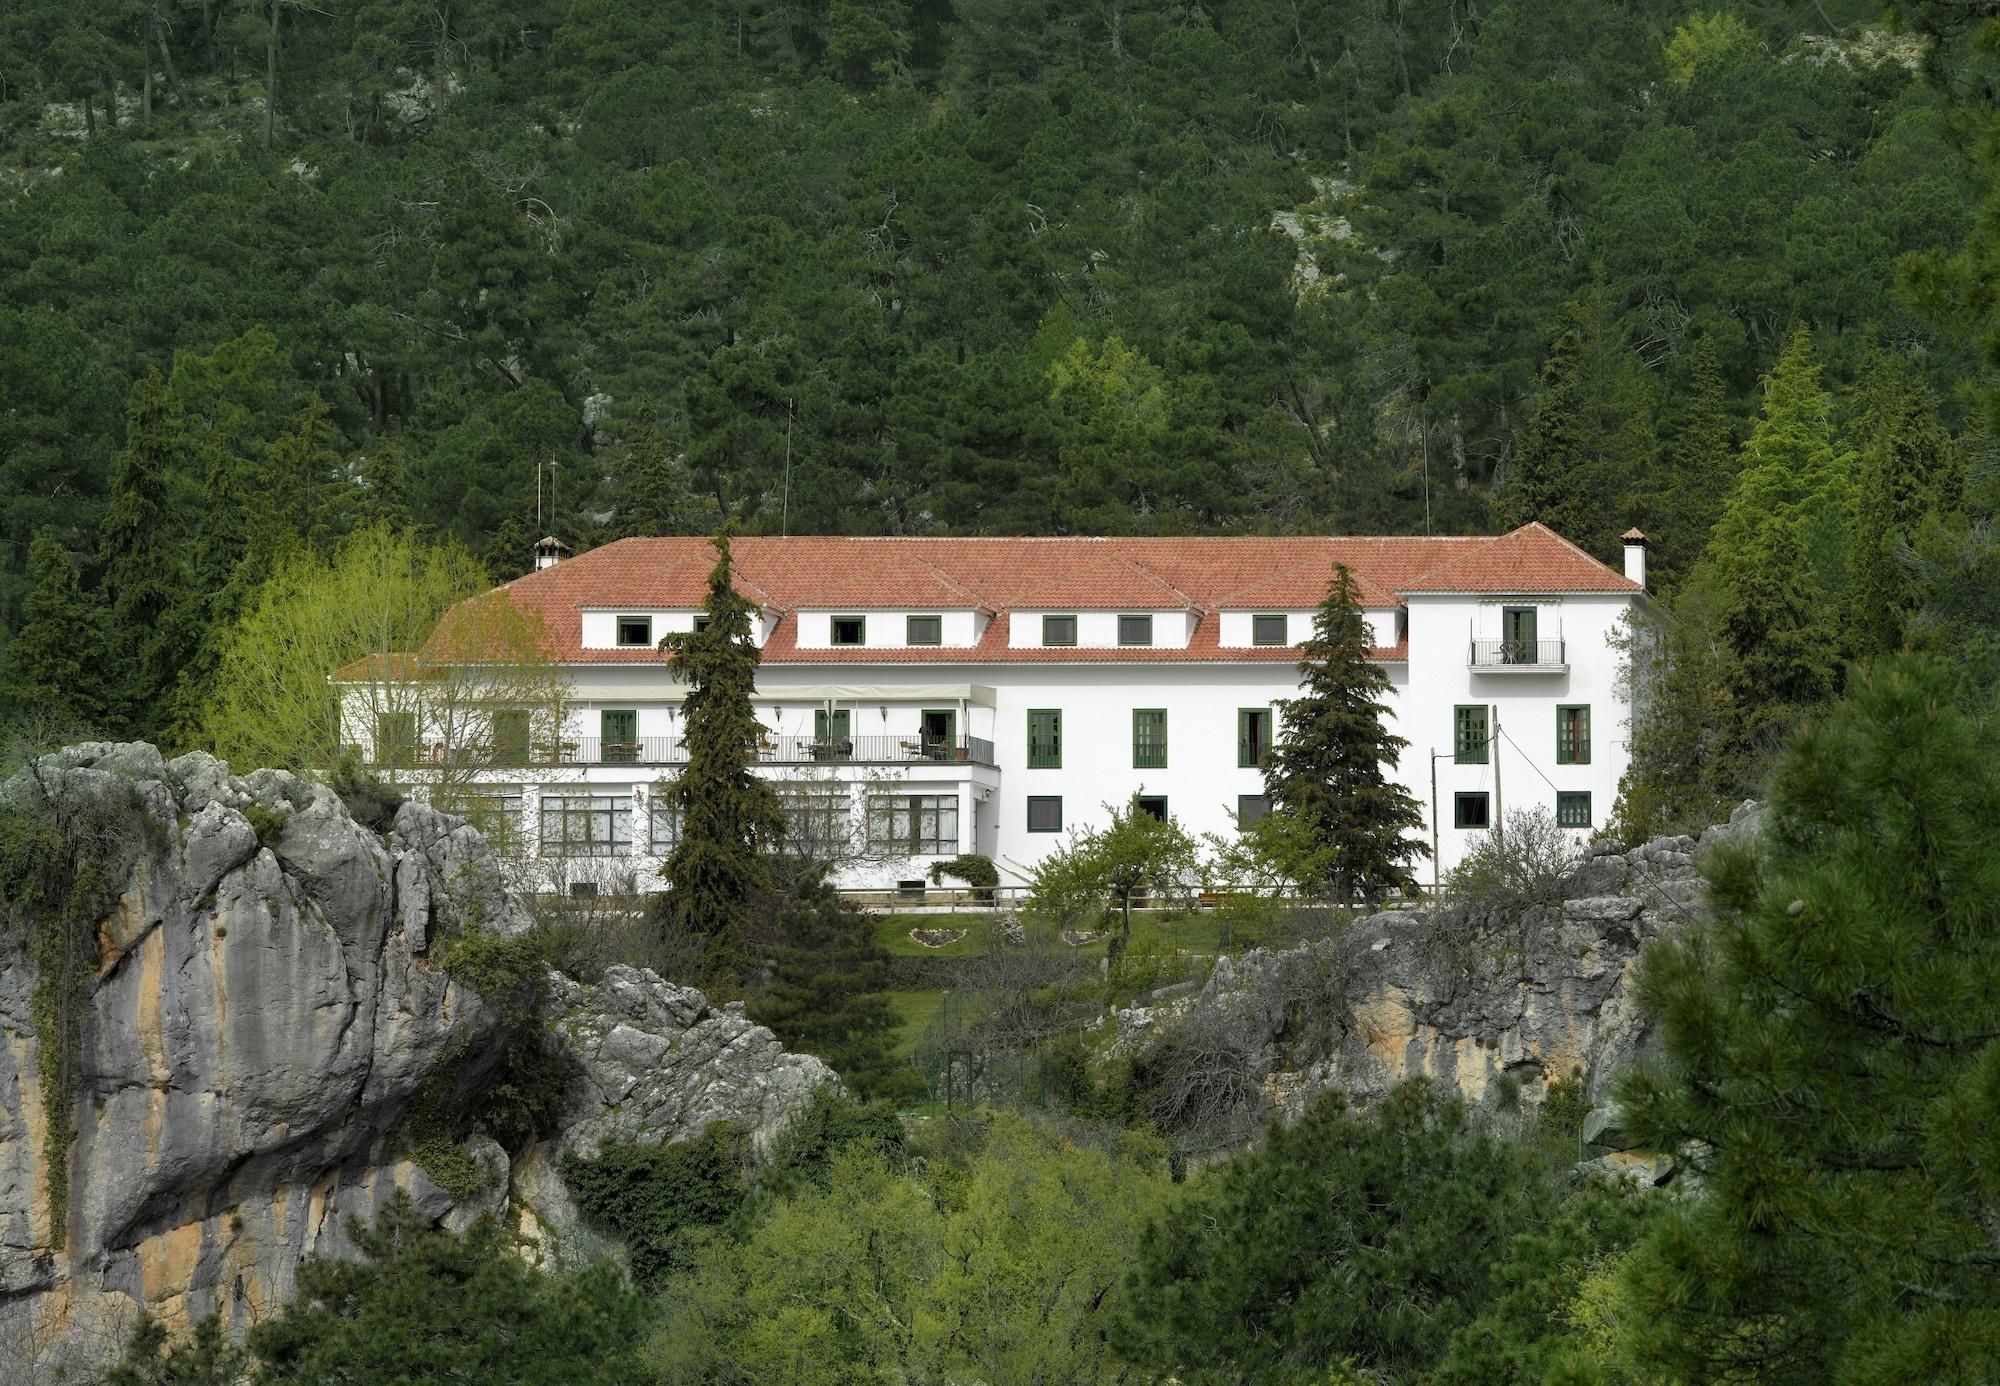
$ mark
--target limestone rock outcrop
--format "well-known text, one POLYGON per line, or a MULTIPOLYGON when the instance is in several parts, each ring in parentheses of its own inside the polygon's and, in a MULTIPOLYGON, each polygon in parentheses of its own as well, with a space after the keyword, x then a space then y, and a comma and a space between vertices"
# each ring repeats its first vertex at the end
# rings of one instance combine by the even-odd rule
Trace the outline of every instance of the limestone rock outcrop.
MULTIPOLYGON (((550 1148, 510 1153, 476 1132, 463 1149, 484 1176, 478 1191, 457 1199, 408 1156, 404 1120, 443 1084, 467 1091, 487 1077, 502 1048, 497 1009, 437 965, 435 943, 470 926, 512 937, 533 927, 522 904, 508 895, 482 836, 458 819, 410 801, 379 832, 357 823, 329 788, 279 771, 236 776, 206 754, 166 760, 146 744, 88 743, 41 758, 0 786, 0 815, 51 814, 98 836, 96 859, 110 863, 90 905, 97 937, 75 964, 76 1023, 61 1092, 43 1091, 53 1033, 27 909, 0 920, 0 1379, 16 1379, 20 1353, 60 1344, 102 1360, 141 1307, 181 1325, 214 1311, 237 1330, 286 1302, 303 1257, 349 1253, 348 1218, 374 1214, 399 1190, 432 1220, 460 1227, 482 1212, 560 1208, 560 1153, 610 1139, 677 1140, 718 1118, 741 1119, 768 1139, 830 1074, 815 1060, 785 1054, 770 1033, 650 974, 614 968, 598 987, 554 983, 562 1034, 579 1060, 566 1101, 577 1125, 550 1148), (69 1114, 76 1136, 67 1151, 48 1139, 50 1111, 69 1114)), ((587 1230, 572 1226, 564 1240, 588 1252, 587 1230)))
POLYGON ((1598 843, 1545 903, 1497 906, 1458 902, 1391 910, 1357 921, 1332 938, 1281 951, 1260 950, 1220 963, 1194 1000, 1119 1014, 1121 1041, 1136 1051, 1181 1026, 1239 1038, 1259 1101, 1240 1114, 1246 1134, 1269 1116, 1294 1114, 1317 1093, 1337 1089, 1366 1104, 1408 1078, 1427 1077, 1486 1109, 1536 1105, 1554 1079, 1579 1075, 1593 1109, 1584 1136, 1594 1152, 1619 1152, 1624 1141, 1610 1096, 1615 1077, 1652 1049, 1655 1035, 1632 995, 1633 968, 1646 942, 1709 918, 1696 859, 1704 849, 1730 836, 1755 831, 1761 810, 1745 803, 1727 824, 1695 837, 1664 838, 1633 849, 1598 843))

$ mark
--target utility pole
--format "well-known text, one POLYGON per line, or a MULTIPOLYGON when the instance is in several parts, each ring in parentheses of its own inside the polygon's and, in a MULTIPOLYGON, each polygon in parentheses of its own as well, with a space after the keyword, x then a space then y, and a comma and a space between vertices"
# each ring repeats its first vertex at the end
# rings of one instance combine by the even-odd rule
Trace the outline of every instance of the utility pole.
POLYGON ((1431 818, 1433 857, 1433 892, 1438 891, 1440 884, 1440 872, 1439 853, 1440 849, 1439 808, 1436 765, 1442 754, 1433 749, 1430 754, 1431 818))
POLYGON ((783 477, 781 511, 781 537, 788 537, 789 489, 791 466, 793 419, 793 401, 788 396, 787 405, 787 428, 785 440, 785 456, 783 477))
POLYGON ((1504 843, 1504 808, 1502 796, 1501 769, 1501 756, 1502 736, 1496 705, 1492 705, 1492 760, 1494 775, 1494 808, 1492 829, 1496 843, 1504 843))

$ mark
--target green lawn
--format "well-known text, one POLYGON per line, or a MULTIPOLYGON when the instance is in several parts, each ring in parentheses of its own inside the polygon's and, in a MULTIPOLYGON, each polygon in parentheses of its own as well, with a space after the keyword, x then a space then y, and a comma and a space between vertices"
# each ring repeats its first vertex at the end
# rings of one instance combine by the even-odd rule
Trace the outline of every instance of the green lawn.
POLYGON ((892 1052, 896 1058, 908 1058, 942 1004, 944 991, 934 990, 890 991, 885 994, 901 1023, 892 1052))
MULTIPOLYGON (((909 915, 885 914, 877 916, 876 937, 879 945, 894 956, 975 957, 985 950, 987 932, 996 922, 988 915, 966 913, 957 915, 909 915), (964 930, 962 938, 938 947, 929 947, 914 940, 911 929, 964 930)), ((1237 952, 1262 942, 1255 929, 1238 923, 1226 950, 1220 942, 1225 919, 1215 911, 1177 913, 1140 911, 1133 914, 1131 947, 1134 952, 1184 951, 1212 956, 1222 951, 1237 952)), ((1105 937, 1075 947, 1086 956, 1103 957, 1106 946, 1105 937)), ((1067 949, 1072 946, 1056 940, 1044 946, 1067 949)))

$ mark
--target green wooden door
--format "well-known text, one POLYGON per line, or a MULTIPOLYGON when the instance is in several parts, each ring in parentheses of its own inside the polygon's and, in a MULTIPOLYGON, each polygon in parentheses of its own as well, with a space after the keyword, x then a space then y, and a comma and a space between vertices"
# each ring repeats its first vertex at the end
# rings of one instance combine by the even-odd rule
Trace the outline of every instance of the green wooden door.
POLYGON ((1503 663, 1538 663, 1537 626, 1537 609, 1510 607, 1503 610, 1503 663))
POLYGON ((636 763, 639 757, 636 710, 602 710, 600 722, 600 759, 605 763, 636 763))

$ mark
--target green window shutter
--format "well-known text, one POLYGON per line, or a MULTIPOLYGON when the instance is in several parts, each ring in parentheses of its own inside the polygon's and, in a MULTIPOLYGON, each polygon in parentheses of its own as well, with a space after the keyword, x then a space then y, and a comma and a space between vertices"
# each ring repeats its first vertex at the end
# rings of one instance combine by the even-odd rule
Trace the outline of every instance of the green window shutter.
POLYGON ((1485 705, 1456 705, 1454 712, 1454 759, 1456 764, 1486 764, 1488 760, 1488 745, 1490 737, 1488 717, 1489 711, 1485 705))
POLYGON ((530 718, 527 710, 497 710, 492 717, 492 760, 497 765, 524 765, 528 763, 530 746, 530 718))
POLYGON ((845 738, 849 736, 851 723, 851 709, 835 709, 830 718, 827 709, 819 708, 814 713, 815 736, 822 741, 831 738, 845 738))
POLYGON ((1556 816, 1559 827, 1571 829, 1586 829, 1592 827, 1591 795, 1587 792, 1559 792, 1556 797, 1556 816))
POLYGON ((1030 709, 1028 713, 1028 756, 1027 763, 1029 768, 1061 768, 1061 711, 1057 709, 1030 709))
POLYGON ((606 763, 635 763, 638 759, 637 728, 637 710, 603 710, 600 719, 601 744, 600 749, 600 760, 606 763))
POLYGON ((1133 709, 1133 764, 1135 768, 1167 768, 1167 713, 1165 709, 1133 709))
POLYGON ((1588 705, 1565 705, 1557 708, 1557 763, 1562 764, 1588 764, 1591 758, 1590 737, 1590 710, 1588 705))
POLYGON ((1272 718, 1270 710, 1265 708, 1238 709, 1238 764, 1242 767, 1263 767, 1268 763, 1272 744, 1272 718))

